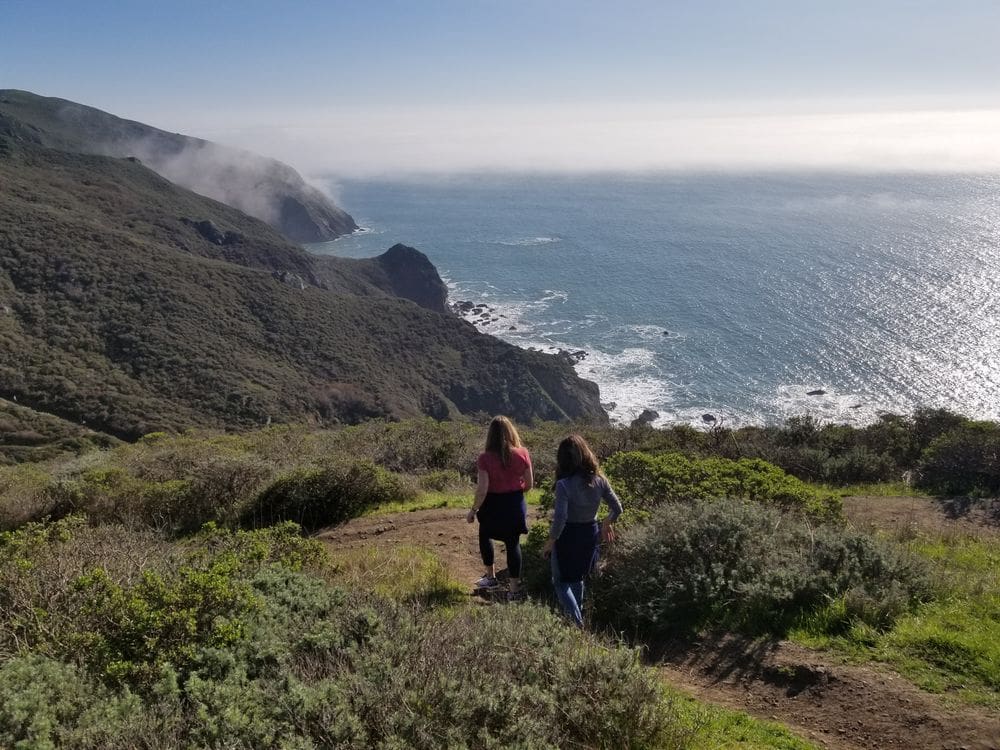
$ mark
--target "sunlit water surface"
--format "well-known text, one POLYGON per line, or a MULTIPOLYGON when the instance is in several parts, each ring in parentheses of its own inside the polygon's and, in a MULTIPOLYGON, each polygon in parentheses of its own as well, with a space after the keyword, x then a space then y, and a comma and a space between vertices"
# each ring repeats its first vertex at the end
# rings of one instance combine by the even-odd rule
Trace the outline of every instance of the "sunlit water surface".
POLYGON ((372 256, 401 241, 425 252, 449 283, 451 299, 489 303, 496 319, 479 328, 520 346, 588 351, 577 371, 598 384, 614 418, 627 421, 647 407, 660 412, 659 423, 699 422, 709 412, 731 424, 766 423, 805 413, 825 419, 864 424, 883 411, 909 412, 918 405, 945 406, 979 418, 1000 419, 1000 176, 804 175, 601 176, 575 177, 484 175, 445 179, 340 182, 334 186, 340 202, 368 231, 309 249, 352 257, 372 256))

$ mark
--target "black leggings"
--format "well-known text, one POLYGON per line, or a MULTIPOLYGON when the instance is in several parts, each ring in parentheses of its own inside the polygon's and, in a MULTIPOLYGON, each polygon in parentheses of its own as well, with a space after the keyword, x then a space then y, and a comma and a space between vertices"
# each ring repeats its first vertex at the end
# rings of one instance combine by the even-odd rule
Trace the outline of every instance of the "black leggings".
MULTIPOLYGON (((508 571, 511 578, 520 578, 522 563, 522 557, 520 545, 520 534, 506 539, 501 539, 506 548, 506 552, 508 571)), ((479 537, 479 543, 482 560, 486 566, 492 566, 494 562, 494 547, 491 539, 480 530, 479 537)))

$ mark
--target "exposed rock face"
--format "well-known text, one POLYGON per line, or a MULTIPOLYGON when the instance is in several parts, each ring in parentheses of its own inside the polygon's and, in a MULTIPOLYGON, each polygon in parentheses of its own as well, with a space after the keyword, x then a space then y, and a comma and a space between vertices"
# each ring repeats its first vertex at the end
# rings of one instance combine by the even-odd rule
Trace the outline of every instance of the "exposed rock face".
POLYGON ((645 424, 650 424, 660 417, 659 413, 657 411, 650 409, 644 409, 640 415, 630 423, 633 427, 645 424))
POLYGON ((353 232, 358 228, 352 217, 336 206, 319 191, 307 184, 293 168, 276 160, 191 137, 168 132, 140 123, 123 119, 96 109, 58 98, 48 98, 17 90, 0 90, 0 134, 70 152, 137 158, 148 167, 176 184, 233 207, 266 222, 295 242, 322 242, 353 232))
POLYGON ((411 247, 401 244, 397 244, 373 260, 384 270, 390 282, 393 293, 397 296, 412 300, 421 306, 442 313, 447 312, 447 288, 434 266, 423 253, 411 247))
POLYGON ((224 231, 218 228, 212 221, 208 220, 195 221, 190 219, 185 218, 181 220, 186 224, 192 227, 205 239, 212 243, 220 246, 231 245, 237 243, 242 239, 238 233, 231 231, 224 231))

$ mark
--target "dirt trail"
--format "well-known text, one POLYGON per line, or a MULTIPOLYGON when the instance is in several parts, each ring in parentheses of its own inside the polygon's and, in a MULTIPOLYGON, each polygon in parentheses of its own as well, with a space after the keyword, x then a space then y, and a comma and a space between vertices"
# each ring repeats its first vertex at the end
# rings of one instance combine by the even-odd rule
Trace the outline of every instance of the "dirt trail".
MULTIPOLYGON (((841 750, 886 748, 966 750, 1000 750, 1000 717, 974 707, 950 708, 938 697, 921 691, 902 678, 875 666, 843 665, 826 654, 801 647, 786 641, 750 642, 728 637, 664 648, 654 658, 666 680, 705 701, 781 723, 820 746, 841 750)), ((358 519, 319 536, 339 549, 390 544, 421 546, 435 552, 456 580, 470 583, 481 575, 476 526, 467 524, 462 510, 446 509, 403 513, 358 519)), ((938 527, 959 524, 963 533, 974 527, 995 534, 990 514, 949 516, 947 508, 922 498, 847 498, 844 511, 856 525, 892 526, 894 522, 938 527)), ((503 567, 502 545, 497 544, 497 568, 503 567)))

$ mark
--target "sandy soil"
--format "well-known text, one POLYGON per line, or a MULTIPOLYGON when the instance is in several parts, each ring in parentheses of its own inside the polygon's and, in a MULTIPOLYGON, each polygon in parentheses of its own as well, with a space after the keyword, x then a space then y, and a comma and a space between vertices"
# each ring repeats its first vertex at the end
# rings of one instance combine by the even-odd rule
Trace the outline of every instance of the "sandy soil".
MULTIPOLYGON (((663 647, 651 657, 667 681, 706 701, 781 723, 820 746, 845 750, 877 748, 1000 750, 1000 717, 973 707, 951 708, 939 697, 921 691, 902 678, 876 666, 844 665, 826 654, 806 649, 786 641, 750 642, 731 636, 663 647)), ((456 580, 470 582, 470 596, 475 596, 471 584, 481 575, 476 526, 467 524, 462 510, 430 510, 359 519, 319 536, 337 548, 392 544, 420 545, 436 553, 456 580)), ((957 533, 1000 534, 1000 504, 944 502, 920 498, 855 497, 845 499, 845 514, 855 526, 897 529, 954 529, 957 533)), ((504 568, 503 545, 497 544, 497 568, 504 568)))

